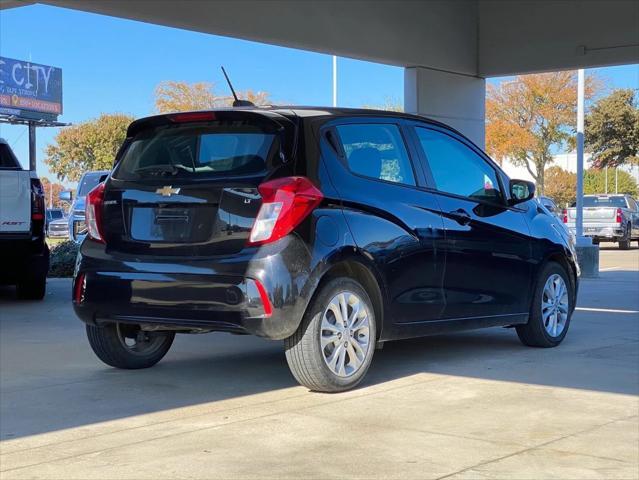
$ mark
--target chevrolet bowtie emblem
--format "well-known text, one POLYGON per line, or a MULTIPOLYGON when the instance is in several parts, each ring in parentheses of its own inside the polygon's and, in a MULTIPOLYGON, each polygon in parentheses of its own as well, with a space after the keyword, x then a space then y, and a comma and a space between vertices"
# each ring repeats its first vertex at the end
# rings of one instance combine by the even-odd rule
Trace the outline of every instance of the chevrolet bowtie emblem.
POLYGON ((180 192, 180 188, 172 188, 172 186, 164 186, 164 187, 157 189, 156 190, 156 194, 159 194, 163 196, 169 197, 173 194, 177 194, 180 192))

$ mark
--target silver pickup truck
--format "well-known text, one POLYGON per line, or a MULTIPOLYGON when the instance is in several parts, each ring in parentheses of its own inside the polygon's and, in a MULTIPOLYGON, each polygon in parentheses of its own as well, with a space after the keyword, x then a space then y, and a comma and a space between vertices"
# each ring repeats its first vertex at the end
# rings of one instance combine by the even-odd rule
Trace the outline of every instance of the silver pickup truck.
MULTIPOLYGON (((596 195, 584 195, 583 212, 583 236, 591 237, 595 245, 602 241, 618 242, 620 249, 629 249, 632 240, 639 240, 639 207, 636 201, 629 195, 617 195, 598 194, 596 195)), ((572 233, 576 231, 576 211, 575 204, 563 211, 563 219, 572 233)))

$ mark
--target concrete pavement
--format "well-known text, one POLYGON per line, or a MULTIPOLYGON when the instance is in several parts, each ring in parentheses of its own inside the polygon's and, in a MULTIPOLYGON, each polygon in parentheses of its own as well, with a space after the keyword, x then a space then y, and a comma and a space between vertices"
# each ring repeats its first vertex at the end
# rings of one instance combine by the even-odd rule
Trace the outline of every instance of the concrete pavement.
POLYGON ((45 302, 18 302, 10 289, 0 290, 0 478, 346 478, 639 478, 639 249, 626 252, 605 248, 601 253, 601 278, 583 281, 577 310, 566 341, 557 349, 534 349, 521 346, 513 330, 495 329, 391 343, 377 353, 364 384, 355 391, 334 395, 316 394, 296 385, 286 366, 281 343, 221 334, 178 336, 172 350, 158 366, 145 371, 120 371, 106 367, 95 358, 86 341, 83 328, 71 312, 69 280, 51 280, 45 302))

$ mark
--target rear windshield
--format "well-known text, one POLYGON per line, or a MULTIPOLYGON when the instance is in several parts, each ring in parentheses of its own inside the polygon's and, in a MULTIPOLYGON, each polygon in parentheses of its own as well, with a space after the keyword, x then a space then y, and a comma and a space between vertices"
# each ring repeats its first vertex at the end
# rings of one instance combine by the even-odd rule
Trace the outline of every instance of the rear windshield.
POLYGON ((164 126, 142 132, 133 138, 121 158, 113 174, 114 178, 128 180, 157 177, 203 178, 208 177, 253 175, 265 171, 267 160, 274 144, 275 135, 263 132, 259 127, 248 125, 215 125, 208 124, 204 126, 164 126))
POLYGON ((63 217, 63 212, 60 210, 51 210, 47 213, 49 213, 49 218, 52 220, 62 219, 63 217))
POLYGON ((77 195, 80 197, 86 196, 90 191, 98 185, 101 177, 106 174, 102 173, 90 173, 84 175, 79 186, 78 187, 78 191, 77 195))
POLYGON ((4 143, 0 143, 0 169, 21 169, 21 165, 19 163, 17 159, 8 145, 4 143))
MULTIPOLYGON (((624 208, 627 206, 625 197, 621 196, 595 197, 585 196, 583 202, 583 207, 619 207, 624 208)), ((576 207, 576 203, 573 203, 572 207, 576 207)))

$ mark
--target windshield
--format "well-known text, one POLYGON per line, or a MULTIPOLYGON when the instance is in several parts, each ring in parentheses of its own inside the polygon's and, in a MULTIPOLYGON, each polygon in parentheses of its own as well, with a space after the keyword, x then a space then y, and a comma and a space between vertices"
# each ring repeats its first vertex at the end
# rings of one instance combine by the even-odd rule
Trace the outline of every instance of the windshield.
MULTIPOLYGON (((627 207, 625 197, 621 196, 600 196, 602 197, 585 196, 583 202, 583 207, 616 207, 625 208, 627 207)), ((575 207, 577 203, 573 203, 571 207, 575 207)))
POLYGON ((133 138, 113 173, 114 178, 132 180, 148 177, 174 177, 190 178, 251 175, 263 172, 266 168, 266 162, 274 143, 274 135, 261 131, 258 127, 249 125, 210 125, 204 126, 164 126, 145 131, 133 138))
POLYGON ((82 197, 86 196, 89 192, 99 184, 99 181, 102 176, 106 174, 102 173, 89 173, 84 175, 78 188, 77 196, 82 197))

